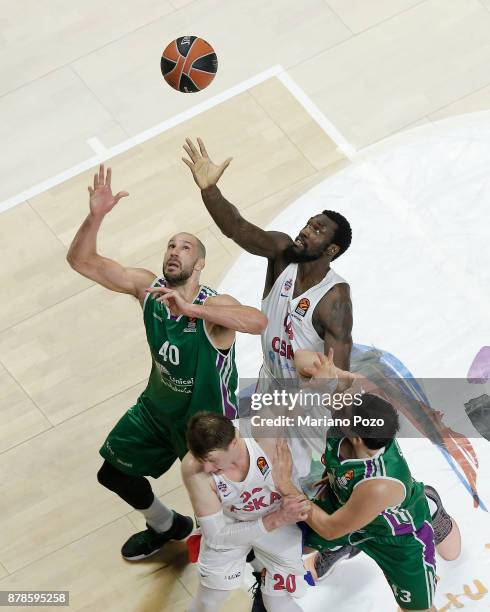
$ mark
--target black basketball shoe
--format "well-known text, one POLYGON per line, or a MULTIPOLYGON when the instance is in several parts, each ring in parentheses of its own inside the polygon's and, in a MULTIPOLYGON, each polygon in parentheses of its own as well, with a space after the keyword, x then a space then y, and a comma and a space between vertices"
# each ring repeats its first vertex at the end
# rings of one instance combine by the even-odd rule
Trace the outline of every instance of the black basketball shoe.
POLYGON ((316 583, 326 578, 331 574, 335 567, 340 561, 352 558, 361 552, 359 549, 349 545, 345 545, 337 550, 326 550, 318 554, 314 564, 317 576, 316 583))
POLYGON ((191 517, 181 515, 173 511, 174 519, 171 528, 165 532, 159 533, 147 524, 147 529, 135 534, 128 539, 121 549, 121 554, 126 560, 133 561, 141 560, 156 554, 169 540, 183 540, 192 532, 193 526, 193 521, 191 517))
POLYGON ((263 572, 255 572, 254 570, 253 575, 256 581, 256 583, 249 589, 252 593, 253 602, 251 612, 268 612, 264 605, 263 601, 261 588, 263 584, 263 572))

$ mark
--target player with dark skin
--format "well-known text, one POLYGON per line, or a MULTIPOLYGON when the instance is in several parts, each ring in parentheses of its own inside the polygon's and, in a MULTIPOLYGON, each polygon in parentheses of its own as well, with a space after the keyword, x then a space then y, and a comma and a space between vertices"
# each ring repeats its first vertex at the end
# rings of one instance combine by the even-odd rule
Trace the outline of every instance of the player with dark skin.
MULTIPOLYGON (((290 263, 298 263, 298 270, 293 291, 293 299, 321 282, 329 271, 331 262, 341 251, 341 247, 332 241, 337 229, 337 223, 324 214, 319 214, 309 219, 295 240, 285 233, 274 231, 266 231, 243 218, 236 207, 224 198, 217 186, 218 181, 233 158, 228 158, 221 165, 212 162, 201 139, 197 139, 199 150, 188 137, 184 148, 190 159, 182 158, 191 171, 195 182, 201 190, 202 198, 209 213, 224 235, 230 238, 249 253, 267 258, 268 265, 263 297, 268 295, 278 277, 290 263)), ((313 325, 316 332, 324 341, 324 351, 327 356, 330 348, 334 349, 335 365, 343 370, 349 370, 352 345, 352 306, 349 286, 345 283, 340 283, 333 286, 322 298, 313 312, 313 325)))

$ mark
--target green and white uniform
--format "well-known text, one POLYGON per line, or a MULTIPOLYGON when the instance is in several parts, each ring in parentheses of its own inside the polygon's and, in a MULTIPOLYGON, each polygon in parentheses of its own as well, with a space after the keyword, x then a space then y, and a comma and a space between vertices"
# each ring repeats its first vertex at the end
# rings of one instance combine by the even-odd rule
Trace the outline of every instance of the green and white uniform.
POLYGON ((384 511, 362 529, 334 540, 325 540, 308 527, 304 544, 319 551, 347 544, 353 544, 374 559, 385 575, 399 606, 406 609, 421 610, 431 607, 435 589, 435 546, 430 514, 423 483, 414 480, 397 442, 393 440, 368 459, 346 459, 341 456, 340 449, 344 437, 327 438, 327 445, 323 459, 329 483, 314 502, 330 515, 346 504, 356 486, 367 480, 380 479, 396 480, 405 488, 405 497, 402 503, 384 511))
MULTIPOLYGON (((174 317, 166 306, 148 295, 143 306, 143 315, 147 338, 152 357, 152 368, 147 386, 136 402, 119 421, 110 433, 100 450, 100 454, 119 470, 132 475, 149 475, 156 478, 168 470, 177 458, 182 458, 187 452, 185 436, 188 421, 196 412, 204 410, 224 414, 231 419, 236 418, 237 408, 236 392, 237 386, 237 372, 234 356, 234 343, 228 351, 221 351, 214 347, 207 333, 203 320, 184 316, 174 317)), ((215 291, 202 285, 193 303, 202 305, 208 297, 218 295, 215 291)), ((162 276, 154 281, 153 286, 166 286, 162 276)))

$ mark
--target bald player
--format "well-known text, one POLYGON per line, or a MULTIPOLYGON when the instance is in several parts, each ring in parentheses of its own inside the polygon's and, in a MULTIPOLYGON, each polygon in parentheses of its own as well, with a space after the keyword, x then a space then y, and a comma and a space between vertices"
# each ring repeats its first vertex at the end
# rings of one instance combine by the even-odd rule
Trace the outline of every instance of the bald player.
POLYGON ((193 527, 192 517, 183 516, 168 508, 156 497, 146 476, 157 478, 167 472, 177 458, 182 458, 187 452, 185 433, 188 421, 195 412, 205 410, 235 418, 237 374, 234 356, 235 331, 259 335, 266 328, 267 318, 257 309, 242 305, 229 295, 220 295, 200 282, 200 275, 205 265, 205 247, 196 236, 183 232, 170 237, 164 256, 162 274, 157 275, 147 269, 126 267, 99 254, 96 243, 98 232, 104 218, 127 192, 111 193, 111 168, 105 172, 102 164, 90 190, 90 212, 79 229, 68 251, 67 259, 72 268, 84 276, 113 291, 128 294, 138 299, 143 310, 143 318, 152 359, 152 367, 147 387, 111 431, 100 450, 104 462, 98 473, 98 481, 145 516, 147 529, 130 537, 122 548, 122 556, 128 560, 141 560, 157 552, 170 540, 181 540, 188 536, 193 527))

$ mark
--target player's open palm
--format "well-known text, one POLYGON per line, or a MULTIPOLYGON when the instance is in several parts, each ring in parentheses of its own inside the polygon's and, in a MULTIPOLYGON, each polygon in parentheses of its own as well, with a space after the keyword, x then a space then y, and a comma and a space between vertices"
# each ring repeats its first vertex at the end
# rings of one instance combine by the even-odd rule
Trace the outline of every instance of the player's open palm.
POLYGON ((99 167, 99 172, 94 175, 94 182, 93 187, 89 186, 88 188, 90 196, 90 210, 93 215, 102 216, 108 213, 117 203, 120 199, 129 195, 129 193, 125 191, 118 192, 117 194, 113 195, 111 187, 111 179, 112 173, 111 168, 107 168, 107 173, 105 173, 103 163, 99 167))
POLYGON ((288 487, 291 483, 292 470, 293 466, 293 461, 289 446, 286 440, 282 438, 277 438, 276 443, 275 452, 273 458, 272 473, 274 482, 279 491, 283 493, 288 490, 288 487))
POLYGON ((199 152, 191 139, 186 138, 186 143, 183 147, 190 159, 183 157, 182 159, 191 170, 194 180, 201 190, 216 185, 221 176, 230 163, 232 158, 227 158, 222 164, 218 165, 212 162, 207 152, 203 142, 200 138, 196 139, 199 146, 199 152))

